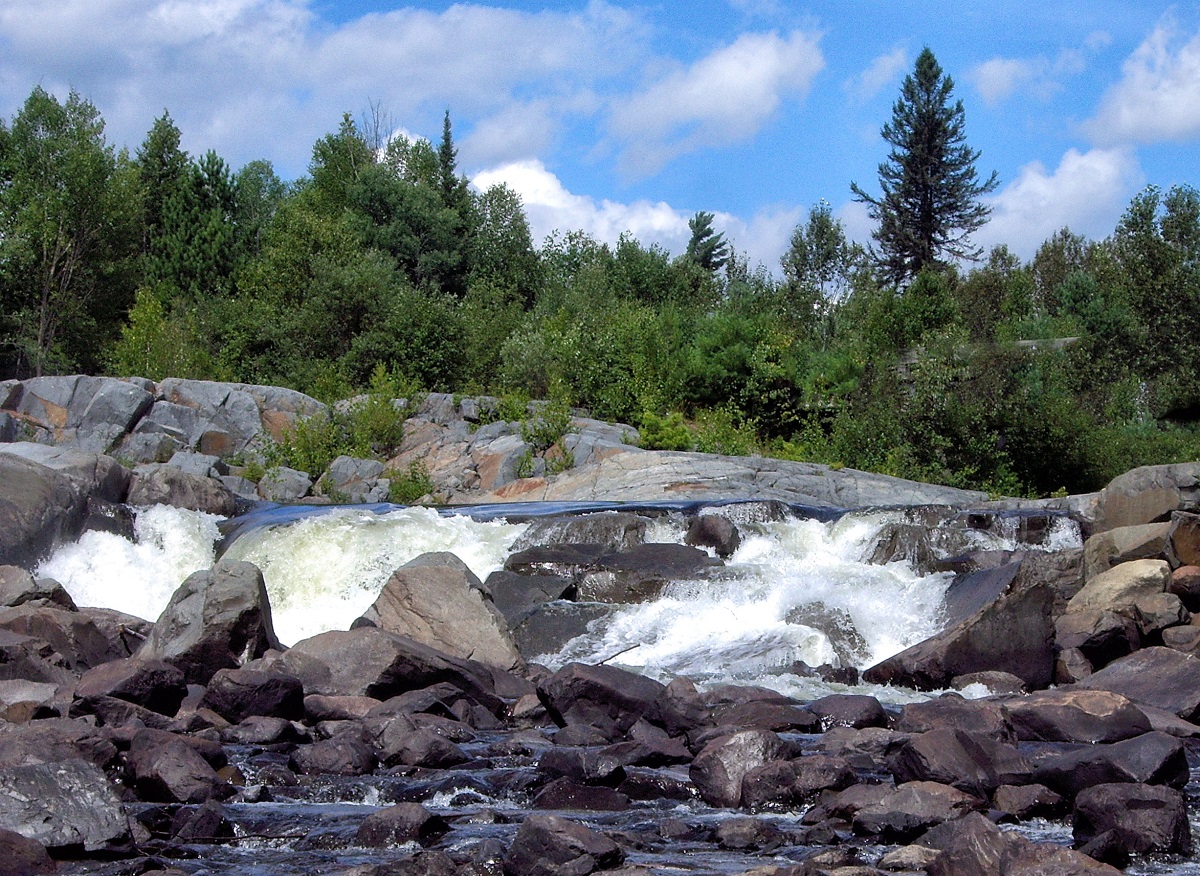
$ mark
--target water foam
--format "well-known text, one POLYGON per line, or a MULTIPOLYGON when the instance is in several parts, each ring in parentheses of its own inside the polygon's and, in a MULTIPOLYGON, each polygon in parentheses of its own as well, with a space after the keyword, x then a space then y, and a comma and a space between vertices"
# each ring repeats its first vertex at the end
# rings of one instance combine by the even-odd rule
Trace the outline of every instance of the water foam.
POLYGON ((157 618, 180 583, 192 572, 210 568, 214 561, 214 545, 219 537, 218 516, 161 505, 136 510, 133 541, 112 533, 88 531, 76 542, 62 546, 36 569, 37 576, 56 579, 80 606, 111 608, 152 621, 157 618))
POLYGON ((455 554, 481 579, 502 566, 512 544, 526 526, 501 522, 479 522, 464 516, 442 517, 433 509, 413 507, 380 514, 364 509, 347 507, 247 534, 233 543, 225 557, 249 561, 262 570, 270 599, 276 632, 281 642, 287 645, 327 630, 347 629, 374 601, 394 569, 424 553, 443 550, 455 554))
POLYGON ((807 519, 765 524, 752 528, 719 579, 672 583, 661 598, 649 603, 622 607, 586 635, 573 640, 558 654, 541 658, 554 667, 573 660, 614 663, 663 680, 682 673, 699 680, 771 683, 763 680, 799 660, 811 665, 849 663, 861 667, 873 664, 935 633, 939 628, 939 612, 950 575, 920 575, 903 562, 869 566, 859 560, 887 517, 883 515, 849 515, 832 524, 807 519))

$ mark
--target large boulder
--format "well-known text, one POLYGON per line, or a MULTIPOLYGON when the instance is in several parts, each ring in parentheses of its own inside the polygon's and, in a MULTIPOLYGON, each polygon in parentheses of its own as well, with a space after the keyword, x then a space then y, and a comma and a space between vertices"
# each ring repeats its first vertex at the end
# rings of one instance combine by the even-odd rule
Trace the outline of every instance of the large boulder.
POLYGON ((1032 775, 1032 767, 1015 747, 989 738, 947 728, 940 728, 912 736, 887 761, 898 785, 914 781, 931 781, 949 785, 982 798, 987 798, 1002 784, 1026 784, 1032 775))
POLYGON ((1036 575, 1022 572, 1029 560, 975 573, 955 585, 965 591, 950 617, 949 626, 940 633, 866 670, 862 678, 871 683, 900 685, 928 690, 948 687, 954 676, 988 670, 1004 671, 1020 677, 1030 689, 1046 688, 1053 679, 1053 646, 1054 630, 1051 618, 1055 595, 1050 584, 1036 575))
POLYGON ((1156 730, 1134 738, 1111 744, 1087 745, 1039 760, 1035 772, 1035 779, 1065 797, 1072 798, 1086 788, 1105 783, 1127 783, 1164 784, 1181 790, 1188 781, 1189 771, 1184 746, 1180 739, 1156 730))
POLYGON ((1073 834, 1076 845, 1082 846, 1107 833, 1111 834, 1124 853, 1142 854, 1153 853, 1176 855, 1190 855, 1193 851, 1185 797, 1180 791, 1160 786, 1137 783, 1098 784, 1079 793, 1075 801, 1073 817, 1073 834))
POLYGON ((480 581, 459 558, 449 553, 423 554, 395 571, 384 586, 375 602, 363 615, 365 620, 387 631, 406 636, 450 655, 499 667, 507 671, 523 666, 524 662, 502 615, 486 596, 480 581))
POLYGON ((238 505, 236 495, 217 480, 187 472, 175 466, 164 463, 148 463, 135 468, 128 495, 128 504, 136 506, 147 506, 161 504, 228 517, 236 513, 238 505))
POLYGON ((741 731, 712 741, 695 757, 689 769, 689 775, 702 799, 711 806, 734 808, 742 804, 744 778, 771 762, 784 758, 789 752, 789 747, 775 732, 754 729, 741 731))
POLYGON ((1145 524, 1167 519, 1173 511, 1195 508, 1200 497, 1200 462, 1138 467, 1113 479, 1097 496, 1092 510, 1093 532, 1102 532, 1119 527, 1145 524))
POLYGON ((409 638, 368 626, 345 631, 331 631, 300 641, 287 650, 278 661, 278 669, 300 679, 306 693, 330 696, 364 696, 385 700, 402 693, 446 682, 463 691, 476 702, 497 714, 503 707, 503 701, 496 695, 494 675, 486 665, 445 654, 409 638))
POLYGON ((1044 843, 1035 843, 1012 831, 1002 831, 981 814, 973 813, 939 826, 920 838, 919 843, 938 849, 939 853, 927 867, 928 876, 1120 876, 1121 871, 1078 851, 1044 843))
POLYGON ((1138 736, 1151 730, 1151 724, 1146 715, 1124 696, 1109 691, 1065 688, 1034 693, 1026 697, 1010 699, 1002 705, 1022 741, 1093 743, 1111 743, 1138 736))
POLYGON ((46 430, 54 444, 97 453, 106 453, 116 444, 151 405, 153 398, 149 392, 131 382, 110 378, 75 375, 32 378, 23 382, 17 412, 46 430))
POLYGON ((86 511, 87 493, 80 483, 39 463, 8 453, 0 453, 0 564, 8 564, 31 568, 62 542, 76 538, 82 530, 86 511))
POLYGON ((973 795, 948 785, 930 781, 912 781, 888 790, 879 800, 861 808, 853 816, 852 825, 855 833, 878 837, 884 842, 907 843, 932 827, 960 817, 983 806, 983 801, 973 795))
MULTIPOLYGON (((104 663, 124 657, 128 654, 90 614, 60 608, 52 604, 40 604, 36 601, 0 610, 0 629, 39 640, 48 647, 41 654, 42 658, 54 664, 65 667, 78 674, 104 663)), ((0 638, 2 644, 17 644, 13 638, 0 638)), ((0 677, 17 677, 15 673, 7 675, 0 669, 0 677)), ((9 673, 16 667, 9 667, 9 673)), ((37 678, 36 680, 57 680, 37 678)))
POLYGON ((130 839, 129 822, 115 789, 99 767, 78 759, 7 767, 0 771, 0 823, 52 850, 79 847, 88 852, 127 850, 130 839))
POLYGON ((134 703, 163 715, 174 716, 187 693, 185 677, 178 667, 160 660, 129 658, 111 661, 95 667, 84 673, 74 691, 74 695, 80 706, 79 713, 88 713, 88 702, 99 697, 112 697, 134 703))
POLYGON ((0 452, 20 457, 40 464, 67 477, 92 501, 100 500, 111 503, 125 503, 131 479, 131 472, 112 457, 99 453, 63 447, 27 442, 15 442, 0 445, 0 452))
POLYGON ((529 815, 523 821, 503 861, 503 871, 508 876, 585 876, 595 871, 615 868, 624 862, 625 854, 613 840, 585 826, 554 815, 529 815))
POLYGON ((1200 658, 1166 647, 1151 647, 1142 649, 1112 663, 1078 683, 1077 687, 1109 691, 1123 695, 1134 702, 1165 710, 1185 720, 1195 722, 1200 716, 1200 658))
POLYGON ((1142 559, 1122 563, 1104 571, 1087 581, 1083 588, 1067 603, 1067 611, 1072 612, 1088 610, 1109 610, 1131 605, 1141 596, 1164 592, 1170 580, 1171 570, 1166 560, 1142 559))
POLYGON ((640 718, 661 726, 663 718, 660 702, 666 690, 662 684, 644 676, 606 665, 589 665, 570 663, 538 684, 538 695, 553 720, 561 726, 569 724, 591 725, 610 735, 626 733, 640 718))
POLYGON ((250 448, 265 434, 279 441, 286 430, 294 427, 297 419, 325 414, 329 411, 325 405, 296 391, 275 387, 169 378, 158 384, 158 397, 163 401, 194 410, 195 417, 186 436, 185 446, 206 453, 226 457, 250 448))
POLYGON ((137 655, 142 658, 163 660, 180 667, 189 683, 206 684, 219 669, 240 668, 248 661, 261 656, 269 649, 280 649, 280 644, 274 632, 266 588, 260 569, 246 562, 221 561, 211 570, 193 573, 175 591, 137 655))

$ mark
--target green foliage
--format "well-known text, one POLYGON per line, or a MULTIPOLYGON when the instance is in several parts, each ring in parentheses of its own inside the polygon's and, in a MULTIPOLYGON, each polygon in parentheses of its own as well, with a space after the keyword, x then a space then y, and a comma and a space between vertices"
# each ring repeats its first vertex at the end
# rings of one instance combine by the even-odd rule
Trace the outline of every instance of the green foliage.
POLYGON ((954 81, 944 72, 927 46, 918 56, 913 73, 905 78, 899 99, 893 105, 892 118, 880 133, 892 147, 886 162, 879 166, 880 198, 872 197, 853 182, 851 188, 857 200, 866 204, 871 218, 879 223, 873 235, 881 248, 880 266, 895 283, 918 275, 923 269, 938 266, 942 259, 975 259, 980 253, 970 245, 969 236, 986 222, 991 210, 979 200, 998 185, 996 173, 979 183, 974 165, 980 154, 966 145, 964 108, 960 100, 951 104, 954 81))
POLYGON ((760 451, 759 440, 753 428, 743 420, 739 412, 728 407, 699 410, 696 415, 697 426, 694 435, 695 449, 700 452, 737 456, 757 455, 760 451))
POLYGON ((674 412, 661 416, 651 411, 642 412, 638 422, 640 438, 639 446, 648 450, 690 451, 695 449, 694 439, 682 413, 674 412))
POLYGON ((419 461, 413 461, 403 471, 391 470, 387 472, 389 480, 389 502, 396 504, 410 505, 415 503, 424 497, 433 493, 434 485, 423 462, 419 461))
POLYGON ((207 351, 203 337, 194 319, 186 312, 168 315, 160 296, 146 287, 140 287, 120 337, 110 351, 107 366, 109 373, 122 376, 136 375, 158 381, 170 377, 204 379, 216 376, 213 363, 207 351))
POLYGON ((7 128, 0 127, 0 376, 37 374, 100 369, 102 347, 117 331, 134 297, 133 257, 139 244, 140 190, 136 172, 125 153, 118 154, 105 142, 103 118, 91 103, 73 91, 62 105, 52 94, 37 86, 7 128))
POLYGON ((699 210, 688 222, 691 235, 685 251, 685 257, 709 273, 722 269, 729 261, 729 246, 722 233, 718 233, 713 229, 712 224, 715 217, 713 213, 699 210))
POLYGON ((403 426, 411 399, 399 394, 403 392, 416 393, 411 383, 379 366, 373 374, 370 392, 352 399, 341 412, 336 405, 331 415, 319 415, 298 420, 293 428, 285 431, 281 441, 268 450, 268 461, 273 465, 283 465, 306 472, 317 478, 337 456, 346 455, 362 458, 387 458, 395 452, 403 438, 403 426))
POLYGON ((572 413, 568 405, 561 401, 549 401, 537 405, 532 413, 520 423, 520 434, 523 440, 532 447, 540 455, 556 444, 572 430, 571 422, 572 413))

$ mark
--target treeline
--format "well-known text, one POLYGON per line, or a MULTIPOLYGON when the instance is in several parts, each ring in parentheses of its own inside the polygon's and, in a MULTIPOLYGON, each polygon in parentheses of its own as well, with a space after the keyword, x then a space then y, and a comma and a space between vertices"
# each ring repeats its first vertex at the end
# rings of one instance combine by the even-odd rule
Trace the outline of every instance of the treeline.
POLYGON ((796 228, 778 275, 748 264, 712 227, 712 214, 696 213, 687 252, 677 257, 626 235, 613 247, 576 231, 533 242, 519 196, 503 185, 476 192, 459 171, 448 114, 440 143, 389 137, 377 114, 357 122, 349 117, 314 145, 308 175, 285 183, 261 160, 234 171, 214 152, 192 157, 180 149, 180 131, 165 112, 132 155, 107 143, 101 114, 77 93, 62 103, 38 87, 0 133, 0 378, 78 372, 191 377, 286 385, 329 400, 350 395, 375 379, 433 390, 549 398, 641 427, 646 444, 667 448, 768 453, 1013 494, 1088 491, 1133 465, 1199 458, 1200 380, 1200 196, 1192 188, 1148 189, 1136 197, 1109 238, 1092 242, 1063 229, 1025 263, 1000 246, 969 270, 939 263, 899 282, 846 236, 825 203, 796 228))

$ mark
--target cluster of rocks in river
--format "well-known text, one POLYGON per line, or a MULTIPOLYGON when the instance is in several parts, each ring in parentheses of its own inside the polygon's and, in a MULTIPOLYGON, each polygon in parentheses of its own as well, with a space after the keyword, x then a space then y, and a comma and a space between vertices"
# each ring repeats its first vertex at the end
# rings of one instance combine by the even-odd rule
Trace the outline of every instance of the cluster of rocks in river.
MULTIPOLYGON (((344 875, 652 873, 689 857, 693 873, 721 855, 712 872, 791 876, 880 874, 1112 874, 1136 855, 1192 855, 1185 788, 1200 726, 1200 624, 1200 518, 1196 517, 1200 464, 1135 470, 1097 494, 1065 502, 1092 532, 1081 550, 974 553, 939 560, 954 532, 991 525, 1009 511, 963 497, 956 508, 916 507, 879 542, 877 562, 900 557, 954 571, 944 632, 866 671, 867 679, 929 689, 985 683, 995 694, 972 700, 952 693, 893 709, 864 694, 835 694, 804 703, 761 688, 725 685, 702 690, 683 677, 664 684, 610 665, 571 664, 552 672, 531 662, 550 626, 546 609, 564 597, 620 602, 651 598, 672 575, 693 576, 720 562, 705 552, 646 555, 644 517, 610 513, 548 519, 532 527, 504 571, 481 583, 452 555, 426 555, 398 570, 354 627, 279 646, 261 573, 252 565, 227 560, 187 578, 156 622, 75 604, 62 588, 27 571, 54 542, 89 526, 113 526, 139 478, 96 450, 23 444, 0 456, 0 552, 0 662, 0 873, 205 873, 207 851, 257 839, 357 858, 359 863, 324 868, 344 875), (262 811, 327 783, 368 778, 382 791, 378 804, 280 834, 262 811), (1034 818, 1069 822, 1074 847, 1034 841, 1008 827, 1034 818)), ((779 502, 710 507, 694 520, 692 540, 719 556, 732 550, 742 519, 787 511, 779 502)), ((902 482, 864 478, 858 487, 828 485, 771 497, 806 504, 835 492, 902 491, 902 482)), ((680 486, 678 455, 670 455, 657 497, 729 498, 680 486)), ((210 478, 176 480, 163 497, 185 505, 210 478)), ((67 444, 81 435, 70 397, 54 427, 67 444)), ((1032 543, 1046 533, 1044 511, 1028 509, 1018 518, 1032 543)), ((725 471, 766 472, 771 462, 715 460, 725 471)), ((911 506, 931 501, 913 484, 911 506)))

